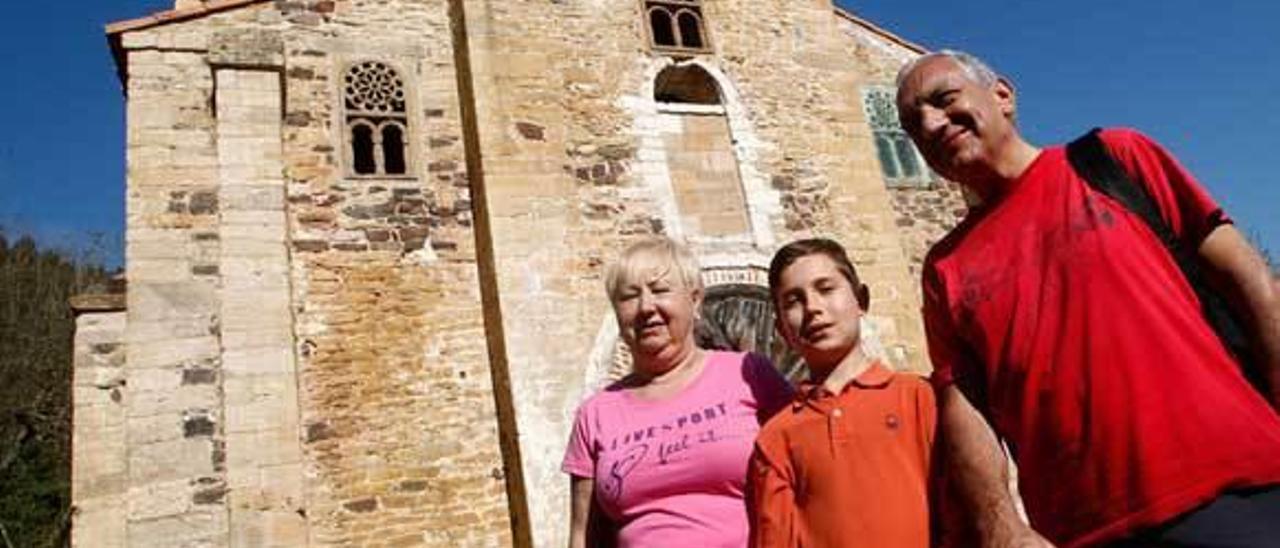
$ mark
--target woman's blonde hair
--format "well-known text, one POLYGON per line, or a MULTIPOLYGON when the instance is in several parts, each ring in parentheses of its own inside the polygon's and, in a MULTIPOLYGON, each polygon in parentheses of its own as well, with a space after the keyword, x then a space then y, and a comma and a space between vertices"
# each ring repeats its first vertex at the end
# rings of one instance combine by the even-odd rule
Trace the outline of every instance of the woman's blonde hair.
POLYGON ((684 246, 667 237, 657 236, 642 240, 631 245, 608 267, 605 278, 606 292, 612 301, 623 283, 641 276, 648 276, 652 279, 675 274, 675 278, 689 289, 699 290, 703 288, 700 265, 692 253, 684 246))

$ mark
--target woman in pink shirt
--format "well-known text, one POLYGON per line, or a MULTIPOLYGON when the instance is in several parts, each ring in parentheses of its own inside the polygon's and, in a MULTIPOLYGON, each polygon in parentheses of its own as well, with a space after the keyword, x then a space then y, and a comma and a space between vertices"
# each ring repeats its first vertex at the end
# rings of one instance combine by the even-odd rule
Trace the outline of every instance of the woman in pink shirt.
POLYGON ((634 366, 632 374, 586 400, 579 408, 561 469, 571 475, 571 548, 588 546, 588 526, 603 519, 614 527, 606 535, 619 546, 673 546, 742 547, 748 542, 748 521, 744 496, 748 463, 759 426, 791 397, 792 389, 765 358, 751 354, 701 350, 695 345, 694 330, 703 296, 699 265, 687 249, 666 238, 654 238, 632 245, 608 271, 605 284, 623 338, 630 349, 634 366))

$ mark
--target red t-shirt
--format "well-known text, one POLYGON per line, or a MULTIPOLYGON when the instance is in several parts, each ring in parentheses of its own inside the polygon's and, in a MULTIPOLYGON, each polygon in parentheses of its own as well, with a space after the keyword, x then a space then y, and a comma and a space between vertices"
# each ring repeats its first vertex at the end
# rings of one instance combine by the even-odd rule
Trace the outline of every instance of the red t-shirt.
MULTIPOLYGON (((925 318, 936 386, 957 382, 1011 445, 1020 469, 1020 486, 1033 526, 1057 544, 1077 545, 1115 539, 1177 516, 1231 488, 1280 483, 1280 418, 1247 382, 1201 313, 1197 298, 1172 258, 1140 218, 1088 185, 1069 166, 1062 146, 1044 150, 1002 199, 975 212, 929 252, 924 272, 925 318)), ((1182 239, 1197 243, 1225 219, 1219 207, 1168 152, 1138 132, 1116 129, 1101 133, 1110 152, 1130 174, 1145 183, 1169 226, 1182 239)))

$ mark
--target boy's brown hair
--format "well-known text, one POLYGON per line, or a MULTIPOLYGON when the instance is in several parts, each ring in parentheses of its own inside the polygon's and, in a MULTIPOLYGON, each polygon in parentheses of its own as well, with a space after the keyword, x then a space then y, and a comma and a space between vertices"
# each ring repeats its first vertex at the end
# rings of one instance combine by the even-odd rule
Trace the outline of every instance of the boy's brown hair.
POLYGON ((775 254, 770 264, 768 279, 771 300, 777 305, 777 293, 781 275, 785 269, 796 261, 806 256, 818 254, 825 255, 835 263, 837 269, 849 282, 856 293, 861 285, 858 275, 844 248, 838 243, 833 240, 825 238, 810 238, 791 242, 779 249, 775 254))

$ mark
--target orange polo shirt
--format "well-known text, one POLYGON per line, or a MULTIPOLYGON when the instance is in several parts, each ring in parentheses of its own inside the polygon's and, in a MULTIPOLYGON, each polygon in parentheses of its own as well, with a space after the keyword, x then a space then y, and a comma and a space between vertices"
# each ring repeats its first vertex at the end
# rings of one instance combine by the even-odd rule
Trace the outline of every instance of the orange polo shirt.
POLYGON ((936 423, 935 395, 926 380, 914 375, 894 373, 876 361, 838 394, 832 394, 820 386, 803 386, 792 404, 778 413, 760 431, 751 465, 751 487, 752 547, 832 547, 855 546, 909 548, 930 546, 928 491, 930 463, 936 423))

